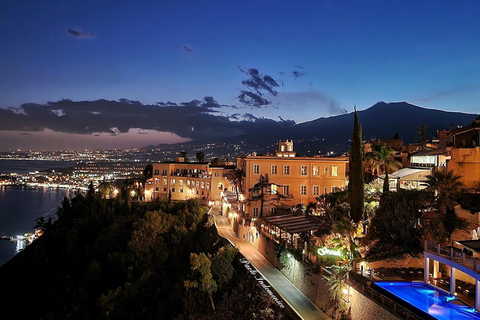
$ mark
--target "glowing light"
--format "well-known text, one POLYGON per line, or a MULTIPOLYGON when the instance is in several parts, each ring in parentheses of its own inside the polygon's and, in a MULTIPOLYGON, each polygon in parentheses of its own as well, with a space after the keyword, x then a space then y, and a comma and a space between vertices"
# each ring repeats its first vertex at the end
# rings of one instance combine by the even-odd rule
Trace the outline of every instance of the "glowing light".
POLYGON ((317 253, 321 256, 328 255, 341 256, 341 253, 337 250, 330 249, 325 247, 320 247, 317 249, 317 253))
POLYGON ((348 293, 348 289, 344 288, 343 291, 343 292, 346 296, 348 293))

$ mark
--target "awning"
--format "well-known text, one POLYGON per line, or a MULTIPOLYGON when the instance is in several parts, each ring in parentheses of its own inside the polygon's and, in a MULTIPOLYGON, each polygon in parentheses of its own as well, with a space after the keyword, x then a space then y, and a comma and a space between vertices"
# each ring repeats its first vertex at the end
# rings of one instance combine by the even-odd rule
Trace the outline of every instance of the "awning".
POLYGON ((267 217, 263 219, 267 223, 274 226, 279 228, 291 234, 311 231, 315 231, 321 228, 324 223, 314 216, 309 216, 289 214, 279 215, 267 217))
POLYGON ((479 254, 480 254, 480 240, 467 240, 463 241, 455 241, 464 248, 475 252, 479 254))

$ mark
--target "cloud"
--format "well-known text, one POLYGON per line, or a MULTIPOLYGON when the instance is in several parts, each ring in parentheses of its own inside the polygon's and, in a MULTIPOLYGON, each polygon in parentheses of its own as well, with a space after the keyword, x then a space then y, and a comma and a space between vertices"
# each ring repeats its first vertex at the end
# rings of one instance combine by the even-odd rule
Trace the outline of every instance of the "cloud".
POLYGON ((239 67, 239 71, 249 76, 248 80, 243 80, 242 85, 247 88, 240 91, 240 94, 237 98, 240 102, 246 105, 254 107, 263 107, 271 104, 271 101, 263 97, 266 93, 272 96, 276 96, 279 93, 275 90, 280 86, 279 82, 270 76, 260 74, 258 70, 254 68, 245 70, 239 67))
POLYGON ((68 28, 68 33, 69 33, 78 38, 93 38, 96 36, 92 33, 85 33, 77 30, 69 29, 68 28))
POLYGON ((184 51, 188 52, 192 52, 193 51, 190 47, 185 45, 183 48, 184 51))
POLYGON ((252 115, 235 115, 230 121, 229 116, 221 116, 221 110, 235 107, 220 104, 212 97, 207 96, 202 99, 179 103, 167 102, 159 102, 155 105, 145 105, 137 101, 123 99, 116 101, 103 100, 89 101, 72 101, 67 99, 42 105, 30 103, 20 106, 24 113, 19 113, 11 109, 0 109, 0 132, 12 131, 31 132, 43 132, 47 130, 69 134, 84 135, 107 135, 120 137, 134 128, 142 135, 146 132, 168 132, 185 139, 214 139, 234 136, 250 132, 259 126, 267 124, 273 128, 282 128, 292 124, 287 121, 277 121, 261 118, 256 118, 252 115))
POLYGON ((476 84, 477 85, 472 85, 457 87, 450 88, 435 92, 429 96, 415 99, 410 102, 415 103, 427 103, 436 100, 436 99, 450 96, 454 96, 460 94, 468 93, 472 92, 476 92, 480 89, 480 85, 476 84))
POLYGON ((280 93, 276 102, 277 102, 285 107, 293 107, 302 106, 302 109, 310 109, 315 108, 316 110, 323 111, 327 114, 332 115, 347 113, 344 107, 333 98, 327 95, 317 91, 309 90, 311 91, 290 92, 280 93))

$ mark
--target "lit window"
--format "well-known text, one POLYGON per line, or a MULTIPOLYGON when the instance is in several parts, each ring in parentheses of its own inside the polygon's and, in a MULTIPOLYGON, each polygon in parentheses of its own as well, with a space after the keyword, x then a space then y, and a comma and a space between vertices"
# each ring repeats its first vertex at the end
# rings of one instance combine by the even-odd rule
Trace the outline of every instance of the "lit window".
POLYGON ((277 185, 273 184, 271 186, 271 194, 277 194, 277 185))
POLYGON ((253 167, 253 174, 259 174, 259 166, 258 164, 254 164, 253 167))
POLYGON ((289 175, 290 173, 290 166, 288 165, 284 165, 283 170, 283 174, 285 175, 289 175))
POLYGON ((332 166, 332 176, 335 176, 336 178, 337 174, 337 170, 338 170, 336 166, 332 166))
POLYGON ((313 195, 317 196, 318 194, 319 196, 319 186, 313 186, 313 195))
POLYGON ((313 168, 313 176, 317 176, 319 172, 318 170, 318 166, 313 166, 312 170, 313 168))
POLYGON ((324 168, 324 173, 327 174, 328 174, 328 168, 326 165, 324 168))

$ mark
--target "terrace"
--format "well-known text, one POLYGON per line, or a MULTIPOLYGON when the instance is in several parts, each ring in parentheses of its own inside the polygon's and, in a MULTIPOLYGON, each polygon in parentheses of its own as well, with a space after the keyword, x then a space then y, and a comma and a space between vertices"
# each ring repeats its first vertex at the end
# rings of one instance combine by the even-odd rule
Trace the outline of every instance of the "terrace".
POLYGON ((479 254, 480 240, 470 240, 468 241, 455 241, 459 247, 449 246, 444 246, 426 241, 424 253, 424 264, 425 270, 424 281, 444 289, 454 296, 461 296, 464 301, 473 306, 480 311, 480 265, 479 267, 480 259, 479 254))

